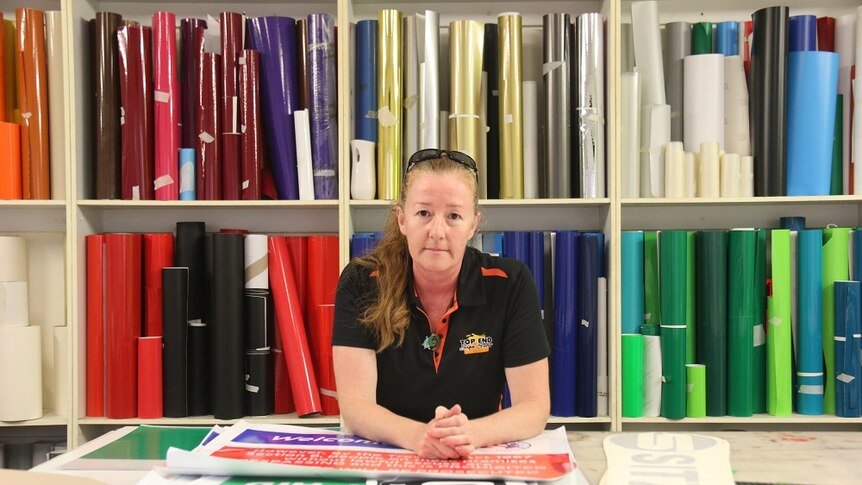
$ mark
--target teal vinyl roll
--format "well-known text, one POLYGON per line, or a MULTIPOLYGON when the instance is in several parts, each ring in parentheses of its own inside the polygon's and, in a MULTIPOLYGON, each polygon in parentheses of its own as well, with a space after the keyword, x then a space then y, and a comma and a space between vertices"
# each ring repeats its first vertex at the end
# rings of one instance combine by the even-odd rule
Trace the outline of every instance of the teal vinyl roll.
POLYGON ((860 292, 860 283, 856 281, 834 281, 834 312, 835 316, 834 353, 835 377, 835 411, 837 416, 844 417, 862 417, 862 405, 860 405, 860 353, 862 349, 860 345, 860 316, 860 307, 862 303, 860 292))
POLYGON ((624 231, 621 235, 621 243, 622 273, 621 277, 622 317, 621 325, 623 334, 633 334, 638 333, 641 325, 644 321, 644 233, 640 231, 624 231))
POLYGON ((756 235, 754 230, 743 229, 730 231, 728 237, 728 300, 727 304, 728 320, 728 349, 732 349, 733 357, 728 359, 728 414, 732 416, 744 417, 753 415, 753 336, 755 281, 755 255, 756 235))
POLYGON ((658 325, 661 321, 661 305, 659 279, 658 234, 656 231, 646 231, 644 234, 644 324, 658 325))
POLYGON ((798 279, 797 288, 798 310, 797 375, 796 400, 798 413, 806 415, 823 415, 824 403, 824 378, 822 340, 822 307, 823 301, 822 284, 823 280, 822 243, 822 230, 801 230, 798 234, 797 265, 798 279))

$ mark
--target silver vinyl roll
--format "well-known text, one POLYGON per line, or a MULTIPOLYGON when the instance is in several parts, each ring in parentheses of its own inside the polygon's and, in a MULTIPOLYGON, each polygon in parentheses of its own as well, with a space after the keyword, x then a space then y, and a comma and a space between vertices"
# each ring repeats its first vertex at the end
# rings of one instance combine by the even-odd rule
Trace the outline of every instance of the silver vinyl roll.
POLYGON ((402 162, 405 167, 409 158, 419 148, 419 101, 420 77, 418 45, 417 40, 417 15, 404 16, 403 22, 404 44, 404 102, 403 143, 402 162))
POLYGON ((571 121, 570 47, 570 18, 568 14, 559 13, 543 15, 543 51, 544 119, 542 170, 540 181, 540 196, 547 198, 568 198, 572 196, 571 177, 571 152, 570 145, 571 121))
POLYGON ((684 67, 683 59, 691 53, 691 27, 689 22, 669 22, 665 27, 664 75, 665 79, 665 89, 667 104, 671 105, 671 141, 682 141, 684 134, 683 112, 684 106, 684 67))
POLYGON ((579 141, 580 197, 585 198, 605 198, 605 135, 604 130, 605 120, 604 97, 604 46, 603 17, 597 13, 588 13, 577 17, 578 55, 578 111, 577 109, 579 141))
POLYGON ((440 36, 439 13, 426 9, 423 13, 418 13, 416 22, 419 64, 419 148, 440 148, 440 122, 439 115, 440 111, 439 94, 439 62, 440 36))

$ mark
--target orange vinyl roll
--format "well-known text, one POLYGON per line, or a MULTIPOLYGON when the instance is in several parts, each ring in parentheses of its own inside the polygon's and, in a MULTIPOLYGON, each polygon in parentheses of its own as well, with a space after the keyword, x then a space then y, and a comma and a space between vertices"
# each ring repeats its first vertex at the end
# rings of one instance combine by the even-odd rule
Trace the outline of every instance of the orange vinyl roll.
POLYGON ((24 199, 50 199, 49 130, 48 126, 47 55, 45 41, 44 12, 28 8, 18 8, 16 12, 18 35, 17 52, 18 56, 17 71, 19 110, 19 124, 23 126, 21 139, 22 153, 22 190, 24 199))
POLYGON ((163 417, 162 368, 162 339, 160 335, 153 337, 141 337, 137 339, 138 360, 137 364, 138 376, 137 403, 138 418, 151 419, 163 417))
POLYGON ((173 267, 174 241, 174 235, 170 233, 152 233, 143 235, 144 269, 144 336, 163 336, 162 285, 162 267, 173 267))
POLYGON ((319 305, 314 309, 315 319, 318 323, 315 334, 316 338, 312 340, 313 350, 316 357, 315 364, 315 369, 318 381, 324 415, 336 415, 340 414, 337 397, 331 345, 334 317, 334 304, 319 305))
POLYGON ((298 416, 305 416, 321 412, 322 408, 318 388, 298 297, 298 291, 287 244, 285 237, 269 237, 269 267, 270 285, 275 305, 276 316, 282 340, 290 346, 283 351, 287 366, 291 387, 298 416))
POLYGON ((3 114, 5 121, 15 121, 16 117, 17 100, 16 47, 16 29, 14 20, 7 19, 2 21, 2 31, 1 33, 3 41, 2 47, 4 55, 3 63, 0 67, 3 71, 5 80, 5 89, 0 94, 4 99, 5 106, 5 110, 3 114))
POLYGON ((0 199, 5 200, 17 200, 22 198, 21 164, 20 149, 20 128, 17 124, 6 122, 0 122, 0 199))

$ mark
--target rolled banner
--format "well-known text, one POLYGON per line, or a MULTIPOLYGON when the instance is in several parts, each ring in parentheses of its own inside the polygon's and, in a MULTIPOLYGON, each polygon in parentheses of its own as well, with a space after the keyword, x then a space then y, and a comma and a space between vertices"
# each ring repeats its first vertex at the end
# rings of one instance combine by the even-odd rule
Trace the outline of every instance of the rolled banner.
POLYGON ((817 51, 817 18, 813 15, 797 15, 789 18, 789 52, 808 51, 817 51))
POLYGON ((783 229, 771 230, 772 296, 768 298, 767 359, 767 409, 770 415, 789 416, 793 411, 792 367, 791 320, 791 250, 790 231, 783 229))
POLYGON ((798 231, 797 269, 798 273, 798 334, 796 362, 796 411, 804 415, 823 415, 824 395, 824 385, 822 339, 823 267, 823 252, 822 248, 823 232, 819 229, 798 231))
MULTIPOLYGON (((482 70, 482 52, 484 28, 479 21, 457 20, 450 23, 450 103, 449 126, 449 148, 462 152, 472 157, 479 167, 480 173, 484 173, 485 160, 480 156, 480 139, 484 134, 484 129, 480 121, 482 101, 481 94, 482 70)), ((480 196, 483 188, 480 181, 480 196)))
POLYGON ((221 90, 221 55, 208 52, 204 52, 201 56, 199 76, 200 84, 196 123, 198 130, 195 149, 198 157, 196 183, 196 194, 199 200, 221 200, 223 195, 222 178, 222 139, 220 135, 221 125, 221 113, 219 97, 221 90))
POLYGON ((96 12, 95 17, 91 24, 91 37, 93 57, 92 71, 93 87, 93 117, 94 155, 92 181, 95 190, 93 196, 97 199, 118 199, 120 195, 120 142, 120 104, 118 54, 116 33, 122 19, 119 14, 108 12, 96 12))
POLYGON ((835 131, 835 116, 839 68, 839 54, 828 52, 807 51, 803 52, 791 52, 788 57, 787 88, 787 195, 830 195, 832 160, 835 131))
POLYGON ((337 89, 335 31, 335 19, 331 14, 317 13, 307 16, 308 66, 309 115, 312 146, 312 162, 314 170, 314 198, 318 200, 332 200, 338 198, 338 160, 337 89))
POLYGON ((671 107, 671 139, 677 141, 684 140, 683 108, 684 104, 684 58, 691 54, 691 24, 687 22, 670 22, 665 25, 666 46, 663 58, 664 66, 665 89, 667 102, 671 107))
POLYGON ((835 39, 836 19, 833 17, 818 17, 816 21, 817 46, 817 50, 822 51, 835 52, 835 39))
POLYGON ((838 92, 842 95, 843 106, 842 111, 843 116, 842 127, 842 160, 843 194, 851 194, 850 188, 853 184, 850 174, 850 168, 852 159, 851 140, 852 136, 851 129, 852 124, 851 99, 851 71, 856 59, 855 47, 856 43, 856 14, 853 13, 836 18, 835 41, 835 51, 839 54, 840 58, 838 92))
POLYGON ((0 421, 20 421, 40 418, 43 412, 40 325, 16 327, 0 326, 0 369, 5 369, 0 374, 0 421))
POLYGON ((188 371, 191 354, 189 318, 188 310, 190 283, 190 271, 188 267, 167 267, 160 270, 160 274, 164 291, 163 298, 164 332, 163 343, 164 347, 162 363, 163 377, 162 383, 163 411, 165 417, 189 417, 188 388, 191 382, 188 371))
POLYGON ((577 324, 576 318, 577 306, 574 296, 578 294, 577 252, 580 233, 573 231, 557 231, 555 252, 554 291, 557 296, 554 300, 553 356, 551 374, 553 385, 551 391, 551 415, 563 417, 576 415, 576 396, 578 379, 576 354, 577 324), (559 297, 565 295, 569 297, 559 297))
POLYGON ((571 98, 574 94, 571 85, 570 70, 571 55, 570 18, 567 13, 543 15, 543 61, 544 111, 542 149, 543 162, 540 171, 540 196, 546 198, 568 198, 572 196, 571 176, 572 166, 571 136, 569 130, 572 123, 571 98))
POLYGON ((822 344, 825 369, 824 413, 829 414, 834 414, 836 409, 835 396, 835 387, 836 379, 834 349, 834 342, 833 338, 836 334, 834 330, 835 315, 834 310, 834 285, 835 281, 849 280, 849 244, 850 228, 839 228, 829 227, 823 230, 823 300, 822 304, 823 314, 822 344))
POLYGON ((725 78, 724 85, 724 150, 728 153, 735 153, 741 156, 747 156, 751 154, 751 146, 749 122, 749 93, 743 65, 743 60, 741 56, 729 56, 724 59, 725 66, 724 71, 725 78))
POLYGON ((428 148, 443 147, 440 143, 440 79, 439 55, 440 45, 440 25, 438 11, 426 10, 417 14, 417 34, 420 76, 419 97, 419 148, 428 148))
POLYGON ((162 297, 163 293, 162 276, 162 268, 173 266, 174 248, 174 237, 172 233, 152 233, 143 235, 144 292, 144 336, 161 336, 163 327, 163 313, 162 297))
POLYGON ((661 321, 661 306, 659 280, 658 236, 657 231, 646 231, 644 234, 644 295, 644 324, 659 325, 661 321))
POLYGON ((284 353, 290 378, 291 389, 295 400, 298 415, 305 416, 322 411, 317 382, 313 367, 306 334, 293 267, 288 250, 287 241, 282 237, 269 237, 270 279, 275 305, 276 316, 282 340, 285 345, 284 353))
MULTIPOLYGON (((51 198, 55 200, 62 200, 66 198, 66 180, 65 133, 64 129, 65 111, 64 81, 67 77, 63 67, 64 58, 62 51, 65 37, 63 23, 60 11, 46 11, 45 16, 47 64, 48 102, 48 118, 50 138, 49 152, 52 154, 50 166, 50 188, 51 198)), ((0 114, 4 110, 0 106, 0 114)))
POLYGON ((112 233, 105 236, 106 243, 105 250, 106 270, 105 299, 107 303, 105 322, 106 417, 116 419, 137 417, 137 356, 136 339, 141 336, 142 253, 141 248, 142 239, 140 234, 112 233))
POLYGON ((693 418, 701 418, 706 416, 707 401, 706 396, 707 383, 706 380, 706 367, 702 364, 686 364, 686 417, 693 418))
POLYGON ((196 183, 195 164, 195 150, 192 148, 181 148, 179 151, 180 175, 180 181, 179 196, 180 200, 196 200, 196 192, 195 187, 196 183))
POLYGON ((244 245, 245 271, 245 289, 269 289, 268 258, 268 236, 261 234, 250 234, 245 236, 244 245))
POLYGON ((0 326, 25 326, 30 325, 28 303, 28 286, 26 281, 0 281, 0 326))
POLYGON ((259 80, 260 72, 260 52, 247 49, 241 52, 238 62, 240 66, 239 73, 240 92, 239 92, 241 140, 241 187, 243 200, 260 200, 262 189, 261 176, 265 151, 263 143, 263 130, 261 119, 260 90, 259 80))
POLYGON ((212 235, 213 273, 211 293, 212 297, 211 332, 211 378, 213 383, 220 383, 212 388, 213 415, 218 419, 234 419, 244 416, 244 374, 245 340, 243 320, 243 293, 244 269, 243 258, 244 250, 243 236, 239 234, 216 233, 212 235))
POLYGON ((503 199, 517 199, 524 198, 524 165, 522 75, 522 20, 519 13, 506 13, 498 16, 499 47, 497 51, 498 55, 499 83, 499 112, 498 127, 499 131, 500 185, 499 197, 503 199))
POLYGON ((20 8, 15 10, 18 29, 17 62, 19 121, 21 125, 21 142, 22 186, 24 199, 50 199, 50 145, 49 138, 47 62, 45 40, 44 12, 29 8, 20 8))
POLYGON ((836 281, 834 285, 835 289, 835 331, 834 338, 835 398, 835 415, 841 417, 862 417, 862 398, 859 385, 860 373, 860 354, 862 350, 860 346, 860 306, 860 283, 856 281, 836 281))
POLYGON ((403 81, 403 16, 400 11, 392 9, 381 9, 378 13, 379 28, 377 66, 377 121, 378 131, 377 154, 377 198, 382 199, 398 199, 401 184, 403 147, 402 143, 404 86, 403 81))
POLYGON ((121 195, 124 200, 153 200, 153 136, 152 45, 152 30, 148 27, 126 25, 119 28, 117 32, 120 72, 121 138, 121 195))
POLYGON ((739 155, 732 153, 726 153, 721 155, 719 164, 720 166, 720 197, 727 198, 740 197, 740 181, 741 161, 739 155))
POLYGON ((152 337, 138 337, 137 342, 138 363, 137 361, 138 382, 137 397, 138 418, 147 419, 163 418, 162 379, 162 337, 157 335, 152 337))
POLYGON ((622 140, 621 153, 622 198, 640 198, 641 177, 640 172, 640 118, 641 109, 640 86, 640 74, 636 72, 626 72, 621 75, 621 117, 620 136, 622 140))
POLYGON ((351 198, 358 200, 370 200, 374 199, 376 190, 375 165, 374 161, 375 143, 363 140, 351 140, 351 161, 352 165, 351 174, 351 198))
POLYGON ((728 379, 728 404, 727 413, 731 416, 751 416, 753 412, 753 348, 754 344, 752 328, 755 316, 755 248, 756 236, 754 231, 749 229, 734 229, 728 233, 728 299, 727 303, 728 333, 728 349, 733 349, 734 358, 728 359, 727 371, 728 379))
POLYGON ((660 30, 657 1, 646 1, 632 2, 631 9, 635 63, 642 76, 642 93, 644 105, 666 105, 666 98, 660 30))
POLYGON ((685 165, 685 155, 682 142, 670 142, 665 145, 665 154, 664 158, 665 166, 664 172, 665 174, 665 197, 670 198, 681 198, 685 196, 685 182, 686 178, 685 165))
POLYGON ((246 352, 246 364, 245 399, 248 416, 266 416, 273 414, 275 406, 275 389, 274 354, 270 351, 246 352))
POLYGON ((222 62, 220 102, 222 116, 220 120, 220 130, 222 141, 221 165, 222 175, 222 195, 224 200, 241 200, 242 173, 241 154, 241 135, 239 71, 240 67, 239 58, 243 50, 245 31, 245 19, 243 14, 235 12, 220 12, 219 17, 222 62))
POLYGON ((580 156, 580 175, 581 185, 579 194, 583 198, 605 198, 605 157, 604 58, 604 20, 599 13, 587 13, 579 16, 577 20, 578 44, 578 125, 580 156))
POLYGON ((660 325, 643 325, 641 330, 644 340, 644 383, 643 416, 648 417, 657 417, 661 414, 662 388, 662 355, 660 331, 660 325))
POLYGON ((403 16, 403 28, 404 42, 403 46, 404 74, 404 101, 402 141, 403 145, 402 162, 405 167, 409 158, 418 148, 418 143, 420 127, 419 110, 420 71, 417 38, 417 19, 416 14, 403 16))
POLYGON ((196 110, 199 86, 199 71, 200 57, 204 50, 204 32, 207 27, 207 23, 204 19, 192 18, 181 18, 179 30, 180 33, 181 63, 183 67, 180 74, 182 110, 181 146, 185 148, 195 147, 195 140, 198 133, 196 123, 196 110))
POLYGON ((633 418, 641 417, 643 413, 644 381, 644 336, 640 334, 632 334, 622 333, 622 416, 633 418))
POLYGON ((604 244, 604 233, 590 233, 582 233, 578 241, 577 254, 578 282, 576 296, 577 301, 576 320, 577 324, 576 347, 576 367, 579 373, 576 380, 577 415, 581 417, 597 417, 598 315, 598 280, 601 275, 603 261, 602 252, 604 244))
POLYGON ((727 56, 739 56, 739 48, 738 44, 739 38, 739 23, 731 20, 726 22, 721 22, 716 24, 715 33, 715 52, 727 56))
POLYGON ((728 237, 727 231, 699 231, 696 235, 696 284, 697 310, 696 360, 706 366, 706 414, 710 416, 724 416, 727 412, 727 367, 728 357, 727 334, 727 317, 728 237))
POLYGON ((710 22, 700 22, 692 24, 692 55, 700 55, 713 53, 713 24, 710 22))
POLYGON ((536 81, 524 81, 522 86, 523 106, 523 121, 524 177, 524 198, 531 199, 538 198, 540 194, 539 157, 539 141, 538 98, 536 81))
POLYGON ((720 54, 703 54, 689 56, 684 59, 684 72, 685 76, 684 87, 685 94, 683 115, 685 122, 684 142, 686 151, 693 152, 698 151, 702 142, 711 141, 719 141, 719 149, 723 149, 725 137, 725 117, 724 112, 725 74, 724 70, 725 64, 724 56, 720 54))
MULTIPOLYGON (((719 145, 717 141, 701 142, 697 156, 697 193, 698 197, 711 198, 716 198, 722 196, 721 162, 719 145)), ((735 180, 732 176, 729 180, 735 180)))
POLYGON ((377 121, 376 117, 377 101, 377 64, 378 20, 361 20, 356 23, 356 59, 355 66, 356 70, 355 93, 354 131, 357 139, 372 142, 377 142, 377 121))
POLYGON ((296 110, 294 113, 296 145, 297 153, 297 175, 299 190, 299 200, 315 200, 315 181, 313 163, 312 145, 310 127, 309 114, 307 110, 296 110))
POLYGON ((660 105, 647 105, 642 105, 640 136, 641 153, 640 158, 641 167, 640 174, 640 196, 656 198, 664 197, 664 147, 670 140, 670 127, 671 113, 670 106, 666 104, 660 105))
POLYGON ((181 112, 181 96, 179 86, 177 59, 176 24, 175 15, 170 12, 155 12, 152 17, 153 34, 154 124, 155 128, 154 145, 155 160, 154 183, 155 199, 160 200, 177 200, 179 195, 178 152, 180 140, 181 112))
MULTIPOLYGON (((107 305, 105 294, 105 235, 90 234, 86 238, 86 333, 86 416, 101 417, 105 415, 105 337, 105 320, 107 305)), ((0 249, 4 249, 3 244, 3 238, 0 238, 0 249)), ((0 254, 6 254, 5 251, 0 250, 0 254)), ((0 268, 4 268, 5 264, 0 264, 0 268)))
POLYGON ((682 419, 685 415, 685 366, 686 344, 686 291, 688 242, 686 231, 669 230, 659 234, 661 302, 662 384, 662 416, 671 419, 682 419))
POLYGON ((622 304, 621 321, 621 333, 630 334, 638 333, 644 321, 644 235, 643 231, 623 231, 621 235, 621 265, 622 269, 621 286, 621 300, 622 304))
POLYGON ((21 163, 20 126, 16 123, 4 122, 0 122, 0 200, 15 200, 23 198, 22 184, 21 163))

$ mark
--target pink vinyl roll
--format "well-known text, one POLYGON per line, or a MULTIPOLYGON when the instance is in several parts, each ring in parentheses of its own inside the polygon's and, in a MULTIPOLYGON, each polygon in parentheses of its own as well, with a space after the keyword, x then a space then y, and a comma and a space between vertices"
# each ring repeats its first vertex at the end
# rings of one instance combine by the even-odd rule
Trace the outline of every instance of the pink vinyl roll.
POLYGON ((179 171, 178 154, 181 131, 181 108, 180 89, 177 66, 176 20, 172 12, 155 12, 152 17, 153 40, 154 114, 155 135, 154 140, 155 167, 154 182, 155 199, 160 200, 178 200, 179 192, 179 171))

